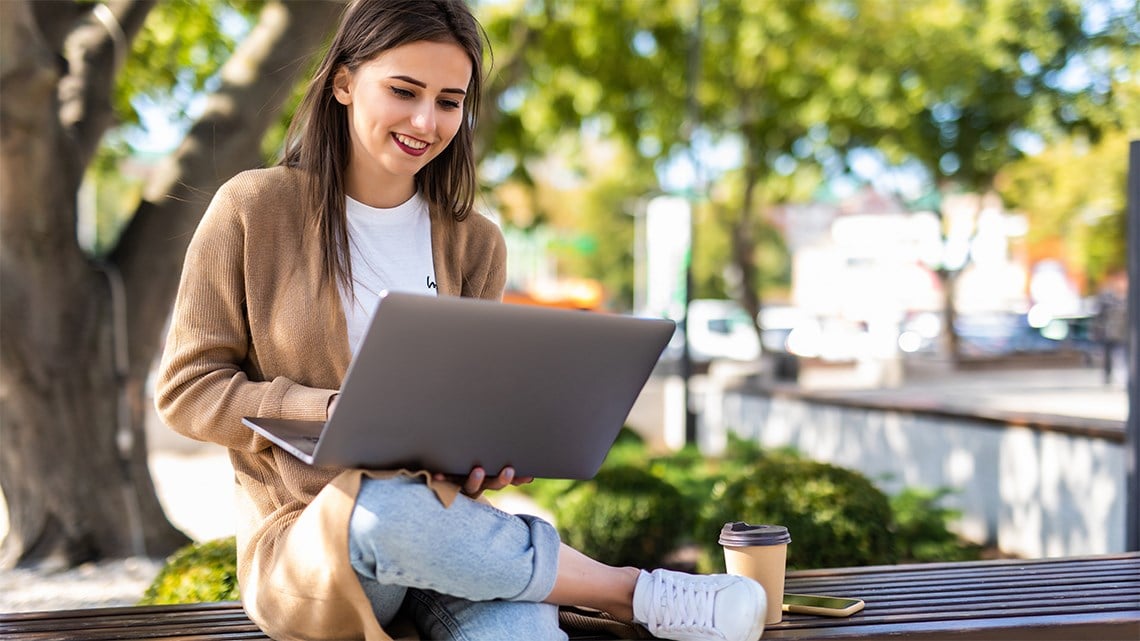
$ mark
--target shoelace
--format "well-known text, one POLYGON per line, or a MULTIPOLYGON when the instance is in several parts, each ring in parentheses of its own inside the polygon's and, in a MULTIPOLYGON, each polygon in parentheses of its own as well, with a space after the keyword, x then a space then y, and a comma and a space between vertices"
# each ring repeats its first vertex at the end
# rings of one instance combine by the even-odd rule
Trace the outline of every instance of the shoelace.
POLYGON ((654 595, 658 602, 658 607, 651 609, 649 627, 650 631, 663 630, 678 631, 711 629, 713 625, 715 590, 702 586, 696 582, 681 580, 675 577, 656 575, 654 579, 654 595))

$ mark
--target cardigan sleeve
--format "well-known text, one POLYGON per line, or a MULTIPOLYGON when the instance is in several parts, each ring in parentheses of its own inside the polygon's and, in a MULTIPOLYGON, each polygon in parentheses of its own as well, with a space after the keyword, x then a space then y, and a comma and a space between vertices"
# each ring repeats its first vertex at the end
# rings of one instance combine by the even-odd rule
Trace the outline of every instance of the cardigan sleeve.
POLYGON ((193 439, 218 443, 230 449, 254 452, 269 447, 269 442, 240 423, 243 416, 324 420, 333 390, 307 387, 280 376, 262 382, 250 379, 250 331, 246 308, 245 275, 246 229, 240 211, 241 196, 230 181, 217 192, 189 244, 156 385, 156 408, 166 424, 173 430, 193 439))
POLYGON ((463 223, 469 227, 469 232, 465 239, 465 245, 461 253, 462 259, 462 280, 461 295, 497 301, 501 301, 505 291, 507 275, 507 251, 505 239, 500 228, 488 218, 478 213, 473 213, 463 223))
POLYGON ((505 289, 507 272, 506 265, 507 256, 505 240, 496 226, 494 237, 493 247, 484 283, 477 296, 487 299, 502 301, 505 289))

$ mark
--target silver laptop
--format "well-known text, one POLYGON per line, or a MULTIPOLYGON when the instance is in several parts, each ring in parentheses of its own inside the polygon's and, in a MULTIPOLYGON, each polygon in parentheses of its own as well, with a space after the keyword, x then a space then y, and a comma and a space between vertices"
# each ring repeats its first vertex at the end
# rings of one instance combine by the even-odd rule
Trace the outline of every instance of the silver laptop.
POLYGON ((672 320, 492 302, 459 297, 390 293, 381 298, 370 327, 346 375, 333 417, 327 422, 246 417, 242 422, 311 465, 372 469, 419 468, 463 476, 478 464, 492 476, 505 466, 513 466, 519 476, 586 479, 595 475, 675 328, 672 320))

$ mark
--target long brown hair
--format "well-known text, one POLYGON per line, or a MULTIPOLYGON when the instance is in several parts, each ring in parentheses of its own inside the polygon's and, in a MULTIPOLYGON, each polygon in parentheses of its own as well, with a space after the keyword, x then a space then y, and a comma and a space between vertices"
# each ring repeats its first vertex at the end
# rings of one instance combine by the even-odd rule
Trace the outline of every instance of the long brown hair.
POLYGON ((463 0, 355 0, 346 8, 340 26, 306 91, 288 131, 280 164, 302 170, 306 211, 321 240, 325 276, 328 283, 351 292, 352 278, 347 236, 344 179, 351 149, 347 109, 333 98, 334 76, 342 66, 352 71, 389 49, 419 41, 455 43, 467 52, 472 64, 472 76, 463 102, 464 118, 451 144, 415 175, 415 185, 426 199, 434 223, 447 223, 449 218, 460 222, 473 210, 477 187, 474 151, 474 129, 483 81, 483 55, 486 44, 484 31, 463 0))

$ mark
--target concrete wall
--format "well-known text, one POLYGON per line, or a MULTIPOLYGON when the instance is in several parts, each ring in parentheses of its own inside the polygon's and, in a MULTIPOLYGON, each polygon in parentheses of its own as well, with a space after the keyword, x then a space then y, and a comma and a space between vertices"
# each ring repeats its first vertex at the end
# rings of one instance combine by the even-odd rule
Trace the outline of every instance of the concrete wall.
POLYGON ((956 489, 943 504, 963 512, 954 529, 970 540, 996 545, 1004 552, 1032 558, 1123 552, 1125 548, 1125 479, 1123 443, 1110 438, 1049 430, 960 416, 838 404, 803 397, 763 394, 754 390, 709 390, 700 422, 701 449, 714 452, 723 445, 726 429, 769 448, 793 447, 807 457, 862 471, 890 495, 905 487, 956 489))

